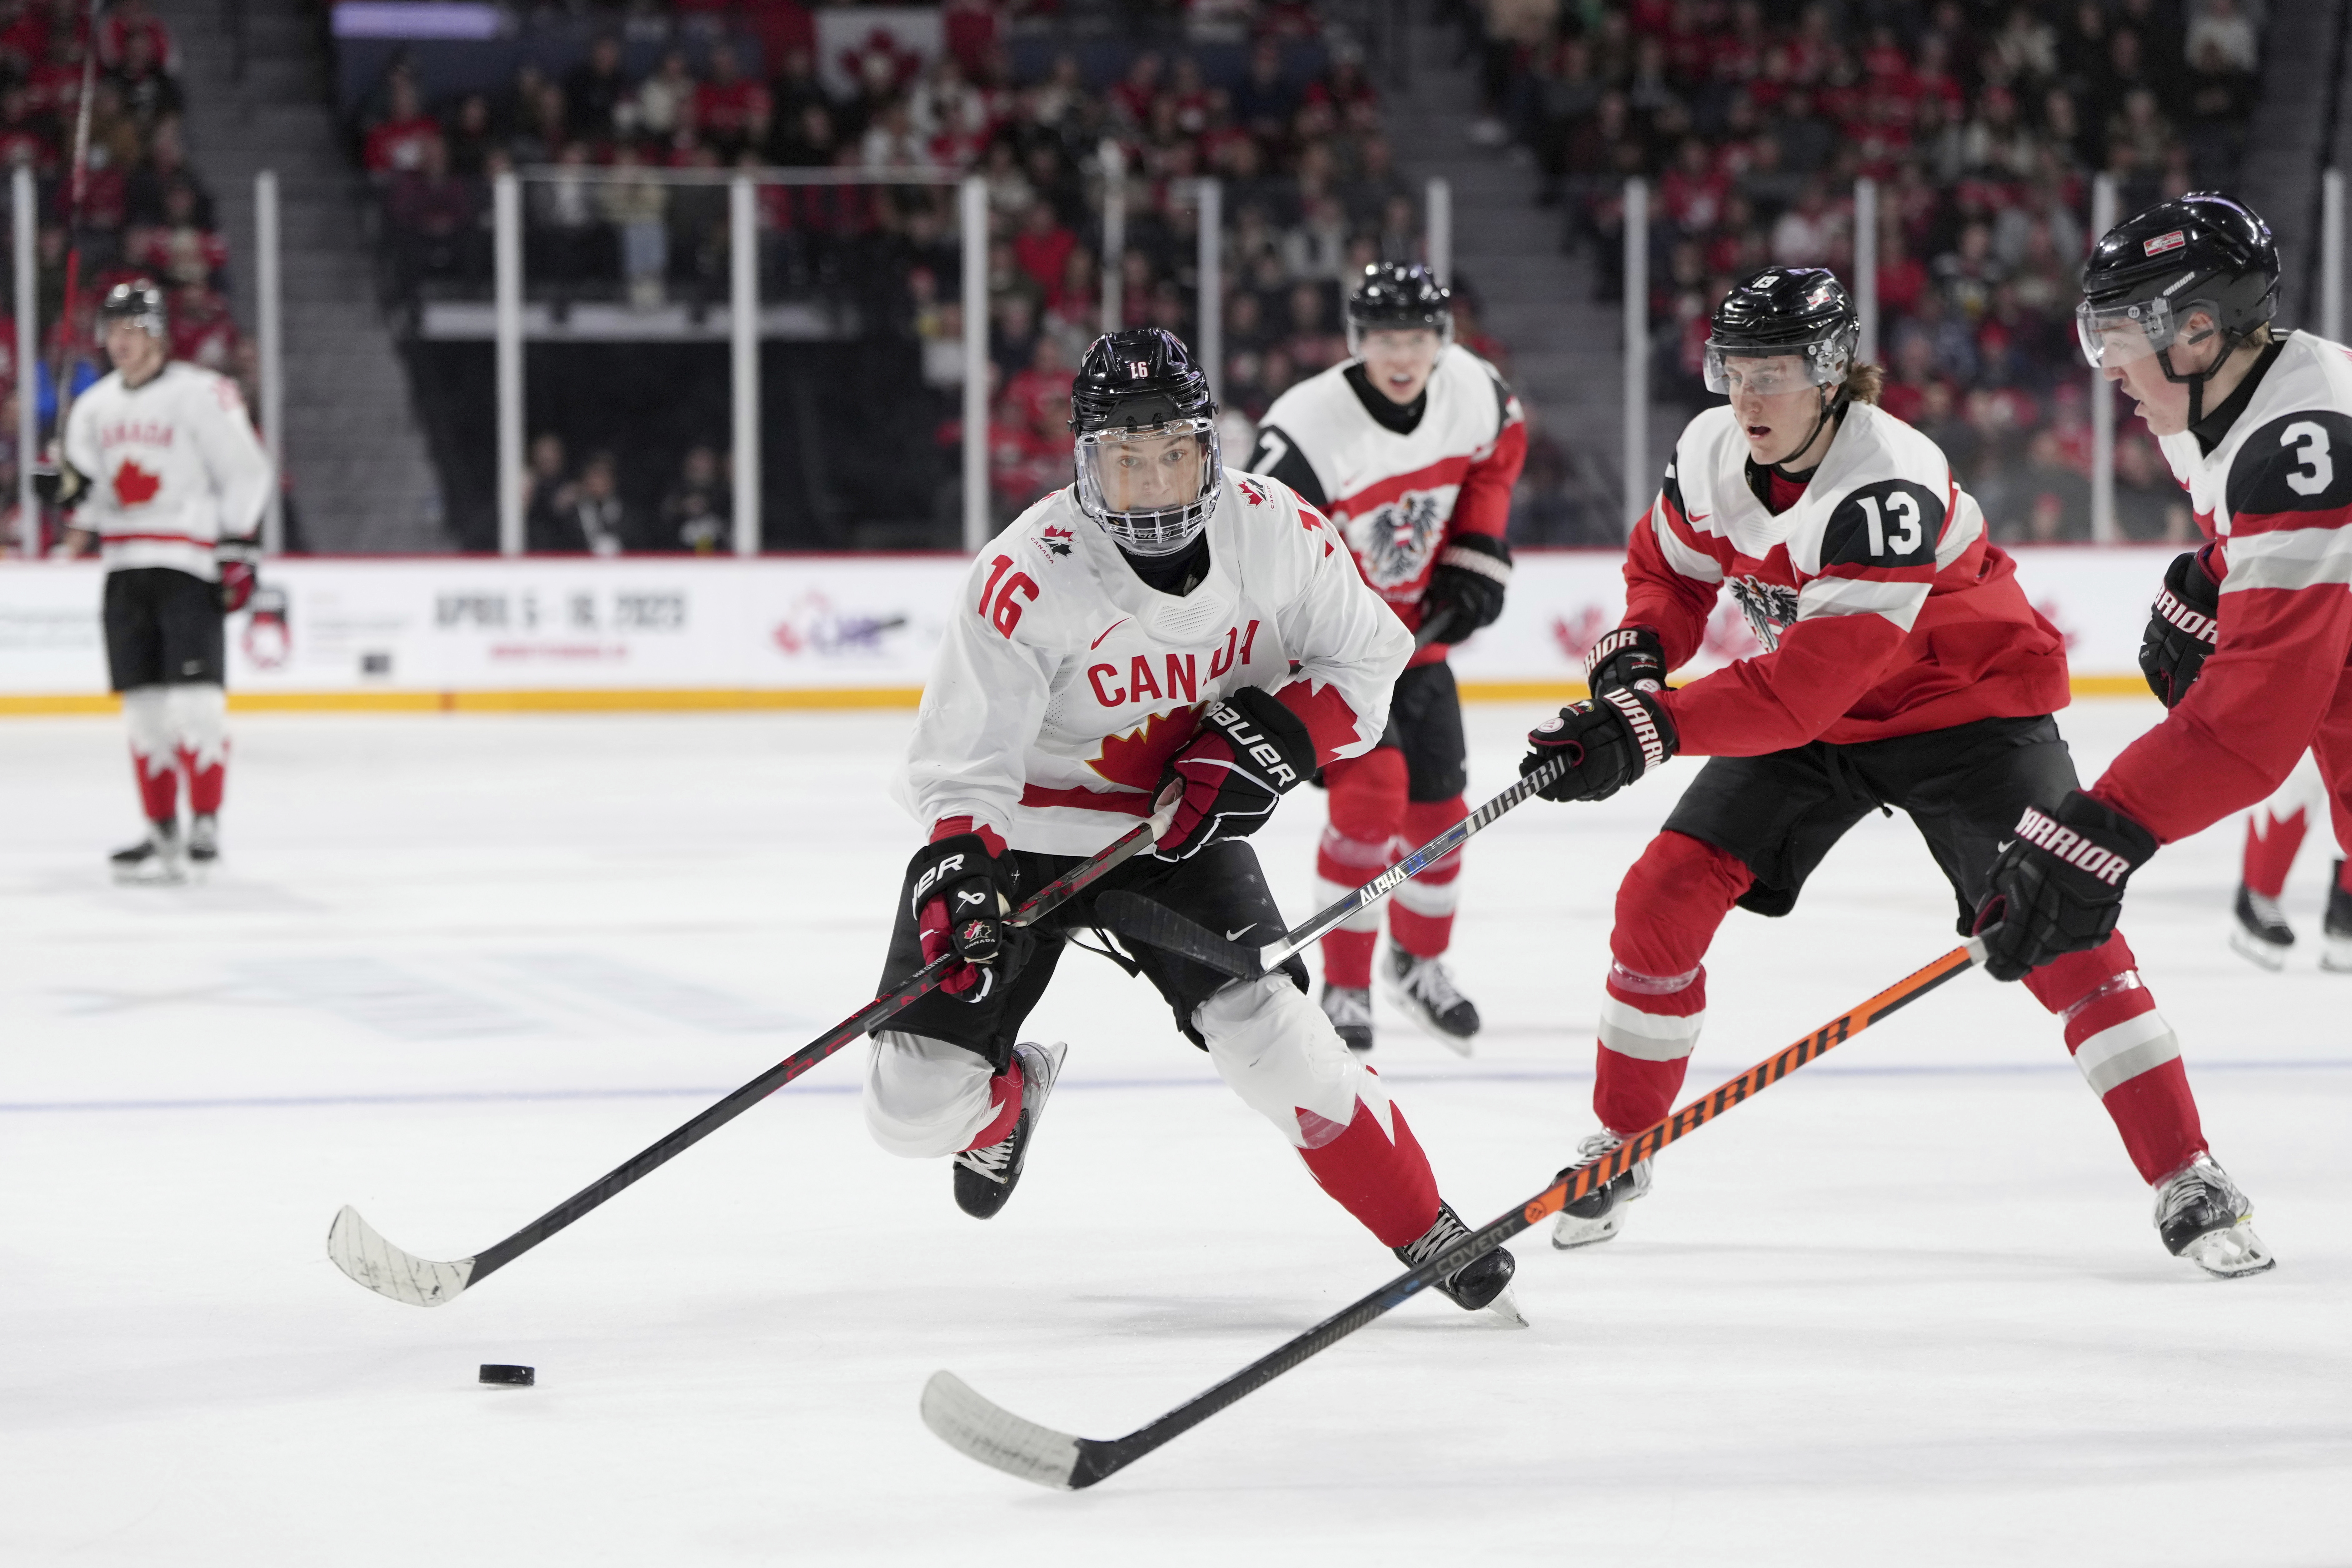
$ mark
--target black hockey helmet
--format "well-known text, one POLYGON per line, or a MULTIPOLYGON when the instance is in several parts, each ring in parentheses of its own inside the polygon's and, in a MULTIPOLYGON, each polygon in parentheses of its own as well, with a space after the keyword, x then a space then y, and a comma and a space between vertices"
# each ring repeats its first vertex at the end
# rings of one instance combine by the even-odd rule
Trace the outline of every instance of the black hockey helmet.
POLYGON ((1442 344, 1451 344, 1453 334, 1452 293, 1422 264, 1383 263, 1366 266, 1344 308, 1350 353, 1360 354, 1363 333, 1373 330, 1426 329, 1438 332, 1442 344))
POLYGON ((1206 376, 1181 340, 1161 329, 1147 328, 1106 334, 1089 345, 1074 381, 1070 417, 1078 506, 1129 553, 1149 556, 1171 554, 1188 546, 1208 525, 1223 482, 1216 405, 1206 376))
POLYGON ((160 340, 168 342, 169 335, 167 309, 163 292, 150 281, 143 278, 119 284, 110 290, 101 302, 98 312, 97 333, 101 343, 109 328, 117 321, 128 321, 142 329, 160 340))
POLYGON ((2191 423, 2200 418, 2203 383, 2210 371, 2186 375, 2174 370, 2169 351, 2178 342, 2197 342, 2218 331, 2224 340, 2214 365, 2275 313, 2281 261, 2268 225, 2248 208, 2219 193, 2193 193, 2149 208, 2100 235, 2080 274, 2084 297, 2075 310, 2079 340, 2089 364, 2097 369, 2156 356, 2168 380, 2191 386, 2191 423), (2187 329, 2191 315, 2202 312, 2212 325, 2191 333, 2187 329))
POLYGON ((1807 385, 1832 386, 1843 382, 1853 364, 1860 336, 1859 314, 1839 279, 1827 268, 1772 266, 1761 269, 1737 283, 1713 312, 1706 349, 1706 380, 1709 391, 1722 394, 1730 389, 1725 361, 1735 358, 1801 356, 1807 385))

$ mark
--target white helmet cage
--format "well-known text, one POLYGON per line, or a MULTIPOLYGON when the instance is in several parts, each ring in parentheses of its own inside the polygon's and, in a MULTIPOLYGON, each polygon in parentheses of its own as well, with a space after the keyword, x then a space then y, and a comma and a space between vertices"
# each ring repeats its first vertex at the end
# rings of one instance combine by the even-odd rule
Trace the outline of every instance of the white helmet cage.
POLYGON ((1144 557, 1170 556, 1188 547, 1210 523, 1221 493, 1223 474, 1217 421, 1213 417, 1187 417, 1150 425, 1104 428, 1077 434, 1075 448, 1076 490, 1080 509, 1129 553, 1144 557), (1194 460, 1193 471, 1165 476, 1130 471, 1126 465, 1141 461, 1161 462, 1188 455, 1194 460), (1139 506, 1137 491, 1160 492, 1160 505, 1139 506))

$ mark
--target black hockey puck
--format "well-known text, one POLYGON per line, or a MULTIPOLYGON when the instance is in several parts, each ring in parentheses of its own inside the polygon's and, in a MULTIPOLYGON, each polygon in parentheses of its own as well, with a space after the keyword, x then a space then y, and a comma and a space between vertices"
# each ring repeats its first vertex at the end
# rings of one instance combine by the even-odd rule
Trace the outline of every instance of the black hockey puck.
POLYGON ((528 1365, 496 1364, 482 1364, 479 1368, 478 1380, 481 1384, 520 1386, 535 1386, 535 1368, 528 1365))

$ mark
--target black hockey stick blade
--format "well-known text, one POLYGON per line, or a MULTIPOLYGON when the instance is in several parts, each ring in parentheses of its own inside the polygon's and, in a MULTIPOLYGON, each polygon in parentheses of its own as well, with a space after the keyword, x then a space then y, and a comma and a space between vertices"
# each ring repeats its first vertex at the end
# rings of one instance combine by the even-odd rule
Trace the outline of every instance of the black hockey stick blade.
POLYGON ((933 1375, 922 1396, 921 1416, 936 1436, 971 1458, 1034 1483, 1061 1490, 1082 1490, 1122 1469, 1573 1202, 1592 1193, 1630 1168, 1985 959, 1981 937, 1956 948, 1660 1121, 1625 1138, 1613 1150, 1561 1172, 1536 1197, 1458 1239, 1452 1248, 1385 1284, 1192 1398, 1124 1437, 1108 1441, 1078 1437, 1028 1421, 986 1400, 949 1371, 933 1375))
MULTIPOLYGON (((617 1195, 854 1040, 870 1032, 938 986, 956 960, 944 954, 872 1001, 825 1034, 701 1113, 517 1232, 470 1257, 446 1262, 422 1259, 387 1241, 352 1207, 345 1206, 331 1226, 327 1255, 346 1276, 380 1295, 412 1305, 430 1307, 445 1303, 617 1195)), ((1162 819, 1144 822, 1028 897, 1009 919, 1016 925, 1030 925, 1148 847, 1166 825, 1162 819)))
POLYGON ((1096 903, 1097 911, 1108 929, 1133 943, 1140 943, 1192 959, 1238 979, 1256 978, 1268 972, 1260 960, 1261 949, 1227 939, 1154 900, 1122 889, 1100 894, 1096 903))

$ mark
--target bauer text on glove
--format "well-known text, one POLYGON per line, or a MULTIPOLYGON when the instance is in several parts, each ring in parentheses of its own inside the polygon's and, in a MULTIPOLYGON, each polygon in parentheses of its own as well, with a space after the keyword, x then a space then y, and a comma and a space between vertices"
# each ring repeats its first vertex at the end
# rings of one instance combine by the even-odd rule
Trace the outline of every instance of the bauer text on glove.
POLYGON ((1202 711, 1198 733, 1171 758, 1161 782, 1162 794, 1172 782, 1180 791, 1172 821, 1157 841, 1155 852, 1161 859, 1181 860, 1217 840, 1247 836, 1266 821, 1281 795, 1309 778, 1316 769, 1316 747, 1306 724, 1275 695, 1258 688, 1244 688, 1202 711))
POLYGON ((963 1001, 975 1002, 1011 982, 1034 946, 1034 937, 1003 921, 1013 907, 1016 889, 1012 863, 978 831, 950 832, 924 846, 912 859, 908 876, 911 908, 926 965, 951 953, 958 959, 940 984, 941 990, 963 1001))

